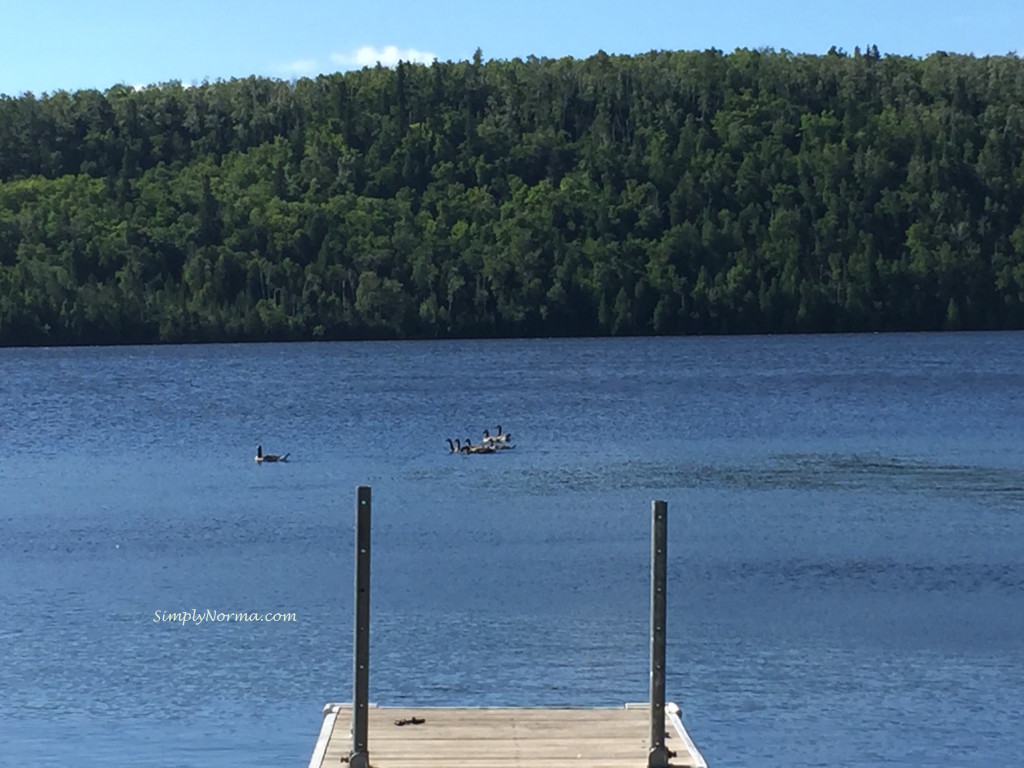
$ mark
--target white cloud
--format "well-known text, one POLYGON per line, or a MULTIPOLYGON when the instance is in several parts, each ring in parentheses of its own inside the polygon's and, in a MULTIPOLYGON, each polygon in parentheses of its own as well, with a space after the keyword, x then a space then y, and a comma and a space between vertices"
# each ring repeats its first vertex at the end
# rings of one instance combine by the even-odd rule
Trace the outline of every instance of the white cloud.
POLYGON ((382 66, 393 67, 400 61, 430 64, 437 58, 436 54, 411 48, 401 49, 393 45, 377 48, 371 46, 363 46, 350 53, 337 53, 331 54, 331 61, 343 67, 359 67, 374 66, 379 62, 382 66))
POLYGON ((318 62, 314 59, 300 59, 284 64, 279 67, 280 71, 288 74, 297 75, 309 75, 318 72, 318 62))

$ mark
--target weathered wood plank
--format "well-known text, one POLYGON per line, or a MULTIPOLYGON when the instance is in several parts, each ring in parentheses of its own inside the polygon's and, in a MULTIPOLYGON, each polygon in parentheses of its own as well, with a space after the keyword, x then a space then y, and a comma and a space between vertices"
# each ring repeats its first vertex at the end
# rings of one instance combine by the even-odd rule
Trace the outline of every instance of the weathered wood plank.
MULTIPOLYGON (((368 749, 372 768, 513 768, 520 766, 535 768, 563 768, 568 762, 589 768, 647 768, 650 730, 649 711, 645 708, 628 709, 438 708, 369 708, 368 749), (399 726, 396 722, 414 718, 424 722, 399 726)), ((324 723, 329 732, 325 748, 314 754, 311 768, 340 767, 351 751, 352 710, 343 706, 330 709, 324 723)), ((670 766, 704 768, 705 763, 686 735, 669 724, 664 745, 677 755, 671 759, 670 766)))

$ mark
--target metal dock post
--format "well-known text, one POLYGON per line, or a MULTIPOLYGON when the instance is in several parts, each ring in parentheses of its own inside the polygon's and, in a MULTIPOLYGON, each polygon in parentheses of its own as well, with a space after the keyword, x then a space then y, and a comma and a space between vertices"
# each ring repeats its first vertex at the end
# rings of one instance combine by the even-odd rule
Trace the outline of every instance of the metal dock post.
POLYGON ((357 489, 355 532, 355 603, 353 713, 351 733, 352 743, 348 761, 351 768, 370 768, 367 742, 368 738, 369 631, 370 627, 370 565, 371 487, 360 485, 357 489))
POLYGON ((564 768, 568 765, 638 768, 647 756, 647 768, 707 768, 707 764, 684 727, 676 705, 665 701, 666 669, 667 503, 656 499, 652 506, 651 620, 650 702, 615 708, 413 708, 370 708, 368 703, 370 540, 370 487, 357 488, 356 533, 355 674, 353 704, 328 704, 308 768, 329 768, 347 764, 347 768, 370 768, 367 734, 372 723, 375 735, 374 765, 378 768, 478 768, 483 765, 529 765, 539 768, 564 768), (649 730, 649 747, 644 746, 644 732, 649 730), (351 722, 347 742, 344 729, 351 722), (393 725, 419 726, 397 728, 393 725))
POLYGON ((648 757, 648 768, 668 768, 670 756, 665 743, 665 714, 666 678, 665 674, 666 652, 666 592, 667 570, 667 502, 655 499, 652 504, 651 574, 650 679, 650 747, 648 757))

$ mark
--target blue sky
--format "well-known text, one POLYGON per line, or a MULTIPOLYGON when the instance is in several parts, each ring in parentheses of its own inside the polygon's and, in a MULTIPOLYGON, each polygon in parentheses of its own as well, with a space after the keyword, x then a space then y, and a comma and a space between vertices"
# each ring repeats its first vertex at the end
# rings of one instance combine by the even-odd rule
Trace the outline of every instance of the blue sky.
POLYGON ((688 50, 712 48, 765 47, 823 54, 832 44, 849 50, 875 43, 883 53, 922 56, 937 50, 982 55, 1024 51, 1024 0, 844 0, 614 0, 418 0, 277 0, 183 0, 155 3, 144 0, 0 0, 0 93, 13 95, 93 88, 104 90, 118 83, 139 86, 176 80, 187 84, 255 75, 287 79, 397 60, 469 59, 478 46, 486 58, 588 56, 601 49, 609 53, 635 54, 655 49, 688 50))

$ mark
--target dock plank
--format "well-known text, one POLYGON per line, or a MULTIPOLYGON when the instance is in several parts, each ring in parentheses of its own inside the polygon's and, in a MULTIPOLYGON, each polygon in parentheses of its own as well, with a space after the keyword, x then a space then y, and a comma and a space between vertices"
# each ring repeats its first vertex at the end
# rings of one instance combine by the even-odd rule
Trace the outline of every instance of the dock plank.
MULTIPOLYGON (((646 708, 568 709, 533 708, 369 708, 368 749, 372 768, 551 768, 573 764, 590 768, 647 768, 649 716, 646 708), (423 719, 421 724, 395 725, 411 718, 423 719)), ((351 748, 351 707, 333 704, 325 712, 324 728, 309 768, 344 767, 351 748)), ((676 716, 666 719, 666 747, 677 755, 670 762, 679 768, 707 768, 705 763, 676 716)), ((670 712, 678 713, 673 704, 670 712)))

